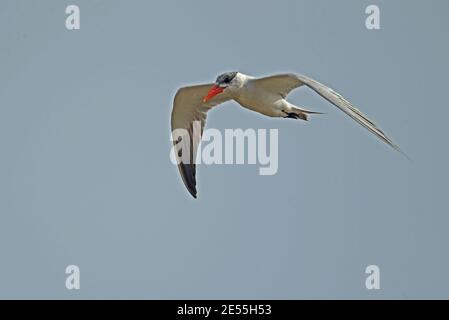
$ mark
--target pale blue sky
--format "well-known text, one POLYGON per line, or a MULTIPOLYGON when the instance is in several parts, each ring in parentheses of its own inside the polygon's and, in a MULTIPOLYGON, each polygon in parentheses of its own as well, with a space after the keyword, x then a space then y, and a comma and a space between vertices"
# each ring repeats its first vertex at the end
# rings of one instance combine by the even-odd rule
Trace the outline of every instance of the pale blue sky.
POLYGON ((449 279, 447 190, 449 154, 447 146, 449 112, 446 99, 449 49, 447 1, 139 1, 2 1, 0 5, 0 154, 0 298, 238 298, 448 298, 449 279), (235 103, 226 103, 209 115, 209 128, 275 128, 279 130, 279 170, 276 176, 259 176, 257 166, 201 166, 198 170, 198 201, 189 196, 169 158, 169 120, 174 92, 182 85, 214 80, 219 73, 236 70, 256 76, 288 71, 306 74, 335 88, 380 125, 411 158, 411 162, 388 148, 320 97, 302 88, 290 96, 293 103, 328 113, 307 123, 267 118, 238 107, 235 103), (65 30, 65 6, 75 3, 81 8, 81 31, 65 30), (66 291, 64 269, 71 263, 81 268, 81 291, 66 291), (364 269, 371 263, 381 268, 381 291, 366 291, 364 269), (373 3, 381 8, 381 31, 368 31, 365 27, 365 7, 373 3))

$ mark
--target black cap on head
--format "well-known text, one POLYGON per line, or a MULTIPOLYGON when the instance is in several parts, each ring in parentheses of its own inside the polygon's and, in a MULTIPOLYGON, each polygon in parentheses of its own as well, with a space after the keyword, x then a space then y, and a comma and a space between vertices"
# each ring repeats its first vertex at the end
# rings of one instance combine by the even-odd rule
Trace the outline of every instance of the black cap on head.
POLYGON ((218 84, 228 84, 234 79, 237 74, 237 72, 227 72, 222 74, 217 77, 216 82, 218 84))

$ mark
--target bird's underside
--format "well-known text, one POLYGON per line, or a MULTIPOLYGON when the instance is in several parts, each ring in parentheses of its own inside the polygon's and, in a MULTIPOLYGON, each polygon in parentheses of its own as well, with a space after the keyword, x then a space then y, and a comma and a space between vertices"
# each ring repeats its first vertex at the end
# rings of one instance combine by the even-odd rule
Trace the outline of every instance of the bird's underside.
POLYGON ((254 78, 238 73, 232 73, 232 81, 217 84, 221 77, 226 80, 225 75, 220 76, 215 84, 205 84, 180 88, 175 95, 171 119, 171 124, 176 157, 180 173, 185 185, 193 197, 197 198, 196 179, 196 168, 194 159, 196 158, 196 148, 200 141, 205 124, 208 111, 215 106, 229 100, 234 100, 244 107, 268 116, 308 120, 308 115, 319 113, 300 108, 290 103, 285 99, 290 92, 296 88, 303 86, 307 86, 341 110, 384 142, 393 148, 399 151, 398 147, 370 120, 338 93, 326 86, 306 76, 291 74, 283 74, 260 78, 254 78))

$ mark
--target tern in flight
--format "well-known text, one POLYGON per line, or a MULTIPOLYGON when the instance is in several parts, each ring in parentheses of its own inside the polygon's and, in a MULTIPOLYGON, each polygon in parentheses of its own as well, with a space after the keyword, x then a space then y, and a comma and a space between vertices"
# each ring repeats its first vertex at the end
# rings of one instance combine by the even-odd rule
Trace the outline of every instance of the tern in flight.
POLYGON ((174 145, 184 142, 183 148, 174 149, 179 151, 175 152, 178 168, 184 183, 191 195, 195 198, 197 197, 196 182, 196 168, 195 164, 196 150, 195 146, 200 142, 208 111, 214 107, 229 100, 234 100, 243 107, 270 117, 288 118, 306 120, 310 114, 320 114, 295 106, 286 100, 287 95, 294 89, 303 86, 307 86, 341 110, 387 144, 398 151, 399 147, 392 142, 376 125, 343 97, 330 88, 304 75, 292 74, 281 74, 259 78, 246 75, 239 72, 228 72, 218 76, 215 83, 190 86, 180 88, 175 95, 171 117, 171 123, 174 145), (184 132, 188 132, 188 136, 175 136, 174 132, 181 128, 184 132), (182 156, 182 151, 189 147, 188 162, 182 156), (199 130, 194 130, 194 123, 201 123, 199 130))

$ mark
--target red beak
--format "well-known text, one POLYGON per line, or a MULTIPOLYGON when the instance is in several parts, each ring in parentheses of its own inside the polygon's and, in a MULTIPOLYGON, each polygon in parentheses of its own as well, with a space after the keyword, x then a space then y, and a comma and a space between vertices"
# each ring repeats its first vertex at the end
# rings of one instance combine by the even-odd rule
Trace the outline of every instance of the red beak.
POLYGON ((215 96, 223 92, 224 90, 225 89, 217 85, 214 85, 209 91, 207 95, 203 98, 203 102, 205 103, 212 99, 215 96))

